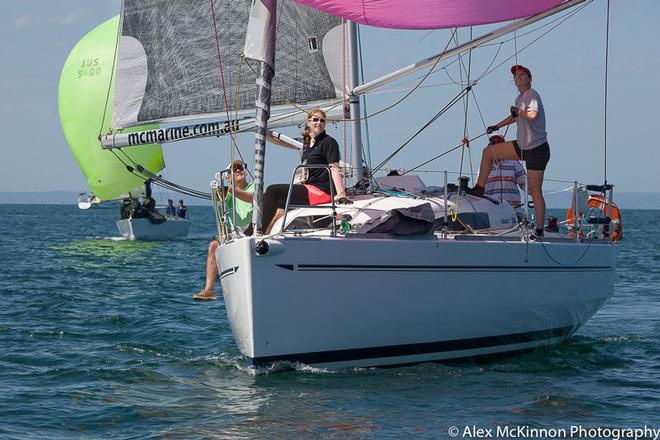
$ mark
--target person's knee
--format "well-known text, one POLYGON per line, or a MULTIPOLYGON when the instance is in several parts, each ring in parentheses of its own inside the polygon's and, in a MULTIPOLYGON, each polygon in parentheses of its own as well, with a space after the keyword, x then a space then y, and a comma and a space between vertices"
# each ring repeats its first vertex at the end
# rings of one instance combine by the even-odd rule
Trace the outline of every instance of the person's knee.
POLYGON ((213 239, 209 244, 208 249, 208 253, 210 254, 214 254, 219 245, 218 241, 215 239, 213 239))

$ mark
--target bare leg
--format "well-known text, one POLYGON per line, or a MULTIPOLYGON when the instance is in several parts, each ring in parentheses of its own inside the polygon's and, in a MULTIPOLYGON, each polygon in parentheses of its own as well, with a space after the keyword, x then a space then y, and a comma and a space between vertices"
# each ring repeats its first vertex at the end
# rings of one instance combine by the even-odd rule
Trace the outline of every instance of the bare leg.
POLYGON ((545 220, 545 202, 542 191, 542 187, 544 172, 543 170, 528 170, 529 193, 534 201, 535 218, 536 224, 536 229, 539 230, 543 229, 545 220))
POLYGON ((265 233, 268 234, 270 233, 273 227, 278 220, 282 217, 284 213, 284 209, 278 207, 272 219, 267 228, 265 233))
POLYGON ((521 160, 520 159, 512 142, 504 142, 501 143, 485 147, 482 152, 479 174, 476 184, 481 187, 484 187, 491 170, 494 161, 497 160, 521 160))
POLYGON ((205 291, 213 292, 215 284, 218 274, 218 270, 215 256, 215 252, 219 244, 217 240, 213 239, 209 244, 206 262, 206 278, 205 291))
POLYGON ((215 300, 216 296, 214 292, 214 287, 218 274, 218 270, 215 256, 215 252, 219 245, 218 240, 214 239, 209 243, 206 261, 206 280, 204 289, 193 296, 194 299, 201 300, 215 300))

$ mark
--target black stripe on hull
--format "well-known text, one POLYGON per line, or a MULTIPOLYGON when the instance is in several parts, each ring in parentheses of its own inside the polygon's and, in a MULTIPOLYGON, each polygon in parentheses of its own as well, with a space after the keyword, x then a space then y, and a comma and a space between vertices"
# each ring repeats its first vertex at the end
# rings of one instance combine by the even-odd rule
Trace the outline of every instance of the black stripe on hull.
MULTIPOLYGON (((399 272, 596 272, 610 272, 614 269, 610 266, 517 266, 416 266, 394 265, 314 265, 300 264, 296 266, 298 271, 356 271, 367 272, 376 271, 399 272)), ((287 269, 292 270, 288 266, 287 269)))
POLYGON ((353 349, 327 351, 258 357, 250 359, 253 366, 263 366, 278 361, 300 362, 306 364, 318 364, 353 361, 372 359, 440 353, 463 350, 489 348, 513 344, 527 343, 547 339, 568 337, 578 328, 571 326, 552 329, 505 335, 494 336, 466 339, 409 344, 353 349))

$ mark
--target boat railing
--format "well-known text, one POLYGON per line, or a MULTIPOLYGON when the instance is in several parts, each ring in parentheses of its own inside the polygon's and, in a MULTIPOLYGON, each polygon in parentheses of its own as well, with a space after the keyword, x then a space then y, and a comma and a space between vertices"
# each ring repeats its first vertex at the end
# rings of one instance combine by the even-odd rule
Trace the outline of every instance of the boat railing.
POLYGON ((574 180, 570 212, 572 213, 572 218, 567 218, 564 224, 568 231, 569 235, 579 241, 597 236, 599 229, 604 239, 615 241, 620 238, 620 232, 616 230, 620 227, 620 219, 613 218, 617 208, 614 202, 614 184, 597 185, 580 183, 574 180), (600 199, 594 198, 593 193, 600 194, 600 199), (610 230, 611 223, 615 223, 614 230, 610 230))
MULTIPOLYGON (((292 174, 292 178, 289 187, 282 221, 282 225, 280 233, 284 233, 286 226, 287 215, 290 210, 299 208, 312 209, 323 209, 327 210, 328 206, 325 204, 316 206, 304 205, 295 205, 291 204, 291 198, 293 185, 295 181, 298 170, 303 169, 309 170, 310 169, 324 169, 327 171, 329 180, 332 182, 332 177, 329 165, 317 164, 301 164, 296 166, 292 174)), ((336 222, 336 210, 334 188, 331 182, 330 186, 331 206, 332 211, 331 215, 332 227, 331 236, 336 236, 337 227, 336 222)))
MULTIPOLYGON (((222 183, 226 174, 233 172, 230 167, 215 173, 215 179, 210 182, 211 190, 211 199, 213 208, 216 218, 216 225, 218 233, 218 238, 223 242, 230 238, 234 234, 239 232, 236 227, 236 211, 235 207, 236 201, 232 196, 232 203, 231 212, 233 218, 229 222, 229 210, 227 209, 226 202, 227 195, 222 183)), ((232 193, 235 193, 235 180, 231 178, 232 193)))

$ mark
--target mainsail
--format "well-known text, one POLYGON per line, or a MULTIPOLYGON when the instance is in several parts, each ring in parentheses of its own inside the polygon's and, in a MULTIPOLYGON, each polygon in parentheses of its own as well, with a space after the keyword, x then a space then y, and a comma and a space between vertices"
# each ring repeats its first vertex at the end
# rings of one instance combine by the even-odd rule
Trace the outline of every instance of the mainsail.
POLYGON ((435 29, 476 25, 500 22, 533 15, 544 11, 560 4, 565 0, 293 0, 299 3, 354 22, 377 27, 404 29, 435 29))
MULTIPOLYGON (((251 2, 247 0, 213 1, 213 7, 209 1, 187 0, 124 0, 122 25, 117 62, 117 86, 114 101, 113 130, 154 122, 171 122, 216 117, 226 119, 227 112, 253 112, 256 93, 256 71, 241 64, 251 2)), ((273 108, 291 108, 291 104, 318 104, 341 100, 343 83, 341 51, 343 35, 340 19, 291 2, 278 2, 277 27, 278 34, 275 60, 277 74, 273 82, 273 108)))
POLYGON ((105 110, 108 94, 114 86, 112 79, 112 71, 119 20, 118 16, 103 23, 85 35, 72 50, 64 65, 60 78, 58 100, 61 125, 68 143, 92 190, 98 198, 105 200, 114 199, 140 186, 144 179, 130 173, 122 161, 136 163, 155 174, 164 167, 161 145, 146 145, 139 149, 127 150, 120 161, 111 151, 101 149, 98 140, 99 131, 109 126, 111 111, 110 103, 105 110))

